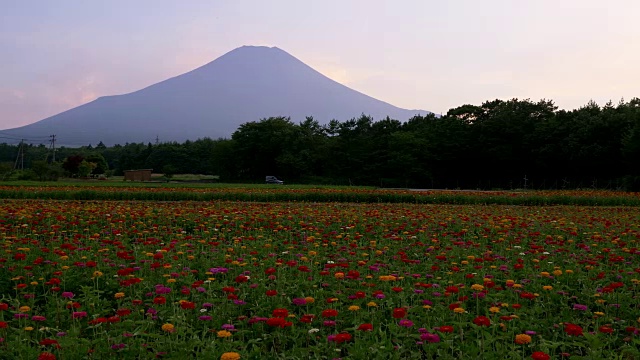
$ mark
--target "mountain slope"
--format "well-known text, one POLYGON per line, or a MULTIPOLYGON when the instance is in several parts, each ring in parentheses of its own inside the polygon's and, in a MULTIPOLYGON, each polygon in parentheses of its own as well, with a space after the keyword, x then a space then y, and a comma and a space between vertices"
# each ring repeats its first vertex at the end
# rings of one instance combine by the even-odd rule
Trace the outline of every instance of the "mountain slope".
POLYGON ((326 77, 284 51, 276 48, 245 46, 236 49, 197 69, 129 94, 101 97, 94 101, 26 126, 2 131, 4 135, 19 134, 23 136, 38 137, 56 134, 60 145, 84 145, 101 141, 108 145, 129 142, 146 142, 155 141, 157 135, 161 141, 183 141, 187 139, 228 137, 243 123, 273 116, 290 116, 294 122, 302 121, 307 116, 312 116, 323 124, 334 118, 343 121, 366 113, 377 120, 387 116, 404 121, 419 113, 426 115, 427 111, 401 109, 353 90, 326 77))

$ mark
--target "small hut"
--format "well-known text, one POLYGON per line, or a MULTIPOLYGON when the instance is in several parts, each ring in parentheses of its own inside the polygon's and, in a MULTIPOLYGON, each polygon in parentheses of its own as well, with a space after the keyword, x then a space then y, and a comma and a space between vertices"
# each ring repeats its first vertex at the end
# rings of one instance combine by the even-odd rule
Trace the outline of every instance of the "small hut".
POLYGON ((150 181, 151 179, 152 169, 140 169, 136 170, 125 170, 124 173, 124 180, 127 181, 150 181))

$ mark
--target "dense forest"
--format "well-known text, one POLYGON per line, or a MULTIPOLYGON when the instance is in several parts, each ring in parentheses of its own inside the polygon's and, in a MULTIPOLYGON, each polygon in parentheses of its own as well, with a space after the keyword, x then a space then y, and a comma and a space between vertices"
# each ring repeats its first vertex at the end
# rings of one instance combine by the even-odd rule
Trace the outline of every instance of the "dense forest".
POLYGON ((451 188, 471 189, 556 188, 603 188, 637 190, 640 186, 640 99, 599 106, 593 102, 573 111, 559 110, 552 101, 544 100, 534 102, 530 100, 488 101, 479 106, 465 105, 452 109, 444 116, 416 116, 405 122, 393 119, 375 120, 365 115, 343 122, 334 120, 323 126, 311 117, 297 124, 284 116, 243 123, 229 139, 201 139, 182 143, 170 142, 127 144, 108 147, 101 143, 78 148, 56 148, 54 164, 52 149, 46 145, 0 145, 0 178, 13 179, 24 178, 53 179, 62 175, 80 177, 99 174, 120 175, 124 170, 150 168, 158 173, 175 174, 187 173, 219 175, 222 182, 262 182, 266 175, 275 175, 290 183, 372 185, 386 187, 451 188))

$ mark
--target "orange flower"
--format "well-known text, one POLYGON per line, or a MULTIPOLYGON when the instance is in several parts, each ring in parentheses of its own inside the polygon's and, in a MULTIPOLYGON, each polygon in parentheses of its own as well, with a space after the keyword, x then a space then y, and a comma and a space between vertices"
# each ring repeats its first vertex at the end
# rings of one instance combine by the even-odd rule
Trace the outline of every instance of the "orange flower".
POLYGON ((522 345, 524 344, 528 344, 532 341, 531 336, 524 334, 517 334, 515 338, 515 343, 518 344, 522 345))

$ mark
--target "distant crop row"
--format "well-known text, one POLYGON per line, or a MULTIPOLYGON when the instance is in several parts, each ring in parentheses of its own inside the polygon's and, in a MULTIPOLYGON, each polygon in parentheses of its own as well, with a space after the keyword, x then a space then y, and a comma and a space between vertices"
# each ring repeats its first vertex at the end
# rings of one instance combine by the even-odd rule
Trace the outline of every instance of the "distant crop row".
POLYGON ((329 188, 217 187, 199 187, 189 188, 185 187, 93 186, 0 186, 0 198, 7 199, 89 200, 179 201, 211 201, 218 200, 260 202, 343 202, 366 203, 405 203, 428 204, 483 204, 543 206, 548 205, 613 206, 640 206, 640 194, 608 191, 523 191, 517 192, 497 191, 493 192, 475 191, 421 191, 354 188, 329 188))

